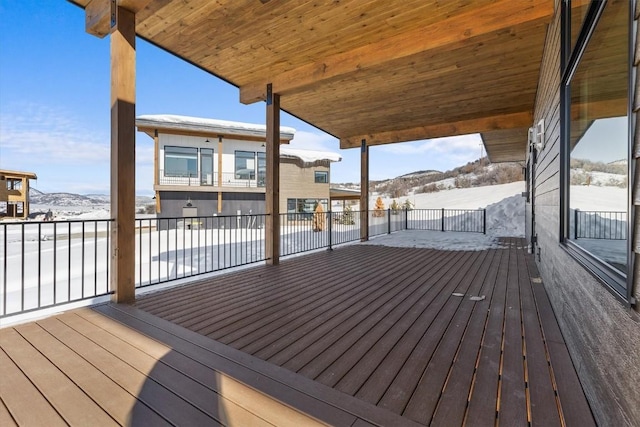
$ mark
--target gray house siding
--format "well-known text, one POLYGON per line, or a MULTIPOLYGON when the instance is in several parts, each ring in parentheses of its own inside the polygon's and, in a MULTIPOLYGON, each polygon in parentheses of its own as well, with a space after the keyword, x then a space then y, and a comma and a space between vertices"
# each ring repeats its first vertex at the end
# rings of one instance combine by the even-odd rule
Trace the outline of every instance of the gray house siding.
MULTIPOLYGON (((556 1, 556 12, 547 34, 534 116, 534 124, 544 118, 546 129, 546 146, 538 155, 535 174, 535 227, 537 235, 538 266, 572 358, 595 417, 600 425, 607 426, 640 425, 640 317, 637 312, 627 308, 612 295, 602 284, 565 251, 560 242, 560 44, 560 2, 556 1)), ((638 241, 636 237, 636 252, 640 252, 638 241)), ((636 150, 636 162, 639 155, 640 150, 636 150)))
MULTIPOLYGON (((191 208, 197 208, 197 217, 231 216, 242 215, 251 215, 264 214, 265 206, 265 197, 264 193, 222 193, 222 212, 218 213, 218 192, 194 192, 172 191, 160 191, 159 194, 161 200, 162 208, 161 212, 157 214, 157 218, 161 219, 174 218, 180 218, 184 217, 183 210, 190 200, 191 208)), ((160 229, 175 228, 177 223, 176 221, 164 221, 160 220, 158 224, 160 229)), ((205 223, 214 225, 219 223, 223 224, 226 222, 214 221, 205 223)))

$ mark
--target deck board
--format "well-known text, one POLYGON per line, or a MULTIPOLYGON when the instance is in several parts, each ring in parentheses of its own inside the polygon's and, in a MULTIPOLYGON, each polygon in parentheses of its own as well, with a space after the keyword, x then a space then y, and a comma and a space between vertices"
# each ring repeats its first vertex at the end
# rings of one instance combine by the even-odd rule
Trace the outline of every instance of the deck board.
POLYGON ((512 247, 509 250, 509 265, 504 322, 504 331, 502 347, 502 359, 500 373, 500 380, 498 404, 498 423, 515 427, 527 425, 526 393, 523 360, 523 346, 520 302, 519 279, 517 268, 517 250, 512 247))
POLYGON ((0 329, 0 341, 5 352, 22 371, 29 373, 28 379, 37 387, 39 391, 66 423, 73 425, 118 425, 114 419, 99 406, 95 405, 94 401, 80 388, 44 356, 34 344, 25 339, 19 332, 13 329, 0 329))
POLYGON ((475 296, 484 296, 484 300, 476 302, 459 298, 459 305, 451 321, 412 396, 403 414, 417 421, 428 424, 432 418, 439 401, 458 349, 473 311, 484 308, 485 312, 491 297, 493 284, 487 279, 493 276, 492 272, 497 272, 497 265, 492 262, 496 251, 486 251, 481 259, 480 268, 472 275, 466 275, 466 281, 470 283, 470 287, 458 290, 462 293, 475 296))
POLYGON ((518 260, 519 282, 525 346, 526 378, 531 426, 550 427, 561 425, 553 384, 550 377, 549 365, 546 353, 545 344, 531 287, 532 283, 528 273, 526 261, 523 251, 518 251, 518 260))
MULTIPOLYGON (((7 411, 8 419, 2 422, 2 426, 10 424, 4 424, 10 419, 15 423, 22 425, 48 425, 54 427, 63 426, 67 425, 61 417, 55 410, 44 396, 29 379, 18 366, 14 363, 4 351, 0 351, 0 372, 2 379, 0 382, 0 389, 3 390, 2 396, 3 406, 7 411), (7 406, 13 408, 10 415, 7 406), (9 391, 19 390, 21 393, 14 393, 9 391)), ((7 418, 3 413, 3 419, 7 418)))
POLYGON ((595 425, 534 262, 522 239, 504 238, 502 248, 483 251, 446 251, 354 245, 285 260, 278 266, 257 266, 149 294, 139 299, 135 307, 109 304, 74 311, 0 330, 0 373, 3 379, 0 407, 0 422, 4 425, 109 425, 338 425, 342 426, 433 425, 595 425), (471 295, 485 295, 484 301, 470 301, 471 295), (5 390, 20 389, 19 399, 5 390))
POLYGON ((462 425, 464 421, 477 360, 482 339, 487 323, 488 315, 496 285, 496 280, 503 256, 506 251, 499 250, 494 252, 490 269, 487 275, 481 294, 485 294, 485 300, 474 305, 472 314, 460 343, 456 354, 453 359, 447 379, 432 417, 432 424, 437 425, 462 425))

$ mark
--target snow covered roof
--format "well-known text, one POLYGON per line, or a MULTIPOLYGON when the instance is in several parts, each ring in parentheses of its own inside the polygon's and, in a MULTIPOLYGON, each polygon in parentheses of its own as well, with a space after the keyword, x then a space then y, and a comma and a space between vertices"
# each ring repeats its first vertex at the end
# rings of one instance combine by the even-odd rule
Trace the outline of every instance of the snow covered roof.
POLYGON ((342 160, 342 158, 339 154, 331 152, 325 151, 321 151, 297 149, 281 146, 280 149, 280 158, 288 158, 299 159, 305 163, 311 163, 319 161, 323 161, 338 162, 342 160))
MULTIPOLYGON (((266 139, 266 125, 221 120, 206 118, 201 118, 177 115, 141 115, 136 118, 136 126, 146 128, 168 129, 190 131, 198 131, 206 133, 243 136, 261 137, 266 139)), ((280 126, 280 138, 283 140, 292 140, 296 131, 294 128, 280 126)))

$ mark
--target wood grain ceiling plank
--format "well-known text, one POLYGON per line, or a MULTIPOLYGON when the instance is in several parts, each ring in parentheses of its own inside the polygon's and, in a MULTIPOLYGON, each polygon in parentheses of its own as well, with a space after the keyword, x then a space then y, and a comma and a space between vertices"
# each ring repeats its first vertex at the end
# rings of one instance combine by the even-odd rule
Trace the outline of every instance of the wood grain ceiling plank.
POLYGON ((241 87, 241 102, 250 103, 264 99, 266 83, 271 82, 278 93, 285 95, 297 92, 318 84, 327 79, 350 73, 395 59, 413 55, 433 48, 456 43, 469 38, 526 22, 548 17, 553 11, 553 5, 547 0, 529 0, 526 7, 522 7, 522 2, 514 2, 510 0, 502 0, 495 4, 472 10, 414 31, 411 31, 342 53, 338 53, 290 71, 278 75, 266 76, 264 80, 241 87))
MULTIPOLYGON (((368 2, 363 1, 346 3, 350 8, 319 9, 317 14, 301 11, 299 16, 295 16, 295 11, 286 13, 279 21, 262 23, 257 29, 254 23, 253 28, 255 35, 249 38, 241 31, 237 31, 237 40, 233 40, 233 44, 217 37, 215 41, 216 57, 211 59, 210 66, 217 67, 219 63, 222 68, 257 75, 264 75, 267 69, 274 73, 279 73, 308 62, 315 58, 336 50, 346 50, 384 36, 391 30, 396 34, 399 30, 389 27, 385 33, 379 27, 379 21, 397 9, 405 9, 410 5, 400 2, 388 4, 372 0, 368 2), (270 60, 265 62, 266 54, 270 60), (383 18, 377 17, 384 13, 383 18)), ((242 80, 250 81, 243 73, 242 80)), ((194 51, 194 57, 202 54, 194 51)), ((417 21, 414 26, 420 25, 417 21)))
POLYGON ((450 136, 462 135, 489 131, 527 127, 532 123, 533 117, 532 112, 521 112, 510 114, 502 114, 491 117, 484 117, 479 119, 456 122, 444 123, 428 126, 422 126, 411 129, 404 129, 396 131, 384 132, 376 134, 363 134, 341 139, 340 144, 341 149, 358 147, 363 139, 367 140, 367 145, 376 145, 450 136))

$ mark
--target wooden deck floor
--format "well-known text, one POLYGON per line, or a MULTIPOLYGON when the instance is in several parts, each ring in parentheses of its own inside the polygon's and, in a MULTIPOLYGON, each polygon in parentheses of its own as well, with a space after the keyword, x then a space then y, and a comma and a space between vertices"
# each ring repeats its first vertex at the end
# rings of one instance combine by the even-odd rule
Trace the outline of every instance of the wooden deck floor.
POLYGON ((136 307, 203 335, 413 421, 427 425, 494 425, 496 421, 502 425, 589 425, 594 423, 536 268, 521 239, 504 239, 504 249, 459 252, 357 245, 285 261, 278 268, 261 267, 143 297, 136 307), (471 296, 485 297, 480 301, 472 301, 471 296))
POLYGON ((355 245, 287 260, 277 267, 261 266, 141 297, 136 307, 109 305, 74 311, 34 322, 0 330, 0 425, 318 425, 420 425, 587 426, 595 424, 533 261, 519 239, 505 239, 503 249, 473 252, 457 252, 355 245), (481 301, 471 301, 470 296, 485 296, 481 301))

